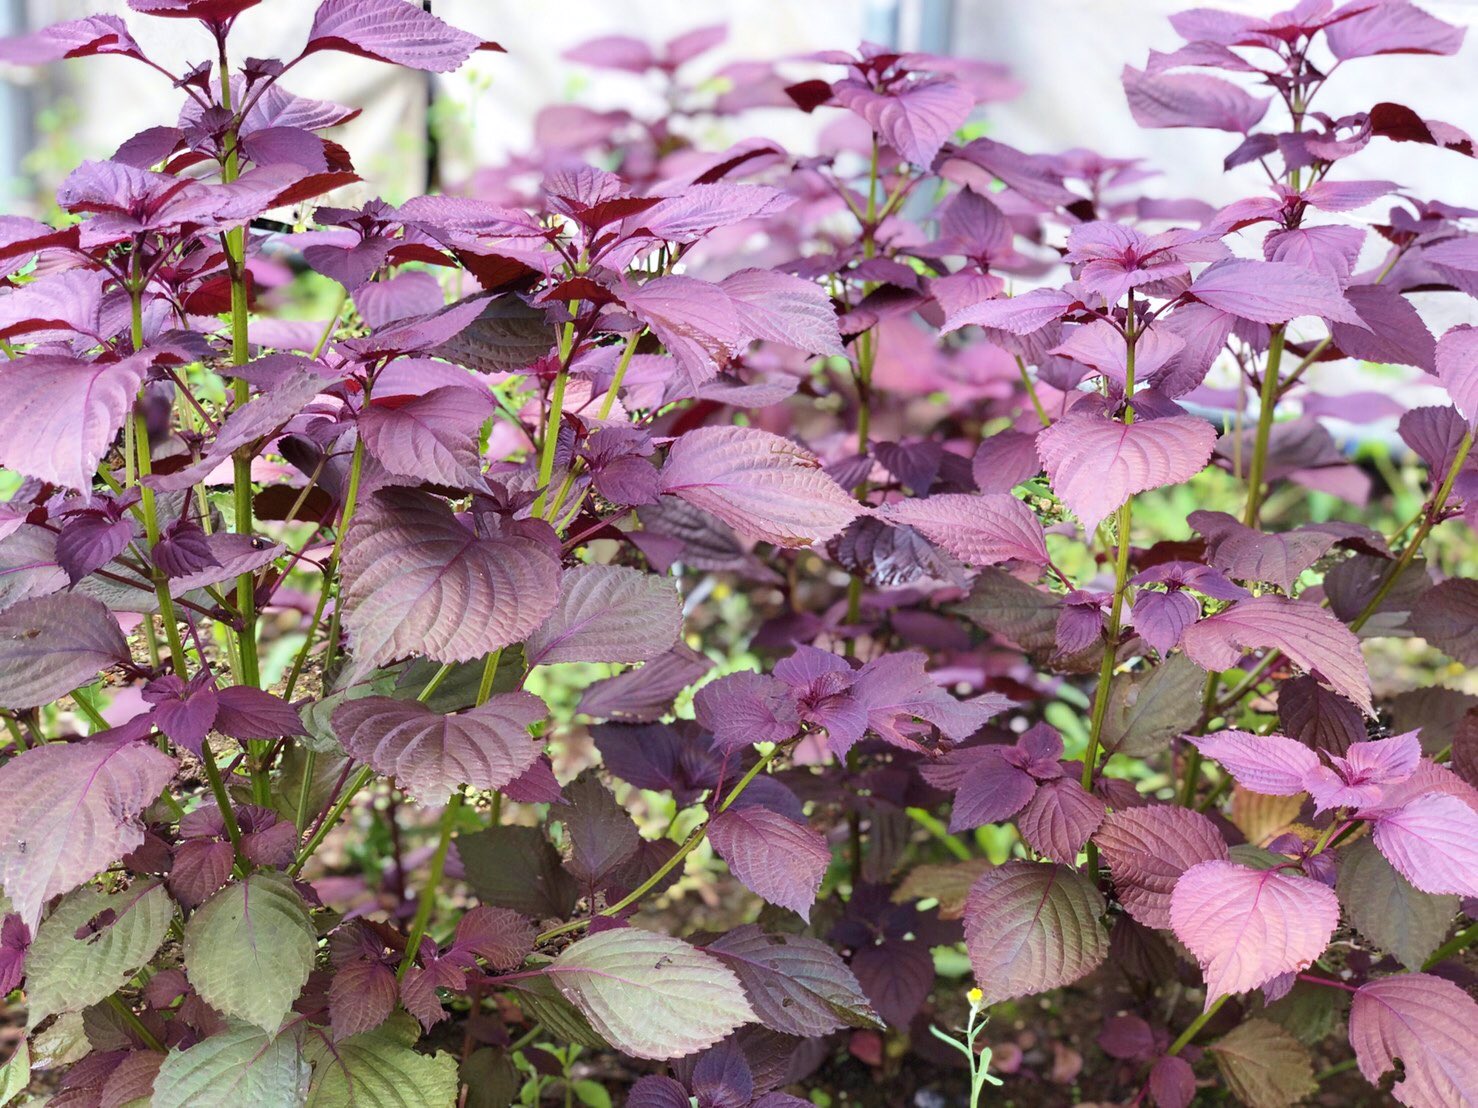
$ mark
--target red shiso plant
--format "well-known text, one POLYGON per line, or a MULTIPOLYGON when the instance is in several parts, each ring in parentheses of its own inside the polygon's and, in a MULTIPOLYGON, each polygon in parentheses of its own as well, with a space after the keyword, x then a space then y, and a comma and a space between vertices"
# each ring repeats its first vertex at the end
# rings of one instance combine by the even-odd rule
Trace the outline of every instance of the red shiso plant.
MULTIPOLYGON (((1380 640, 1417 637, 1462 665, 1478 663, 1478 588, 1441 544, 1477 520, 1478 327, 1432 335, 1412 296, 1478 297, 1478 213, 1340 169, 1371 142, 1435 145, 1471 174, 1469 135, 1389 100, 1337 119, 1317 107, 1326 82, 1372 81, 1380 54, 1455 54, 1463 33, 1402 0, 1308 1, 1268 19, 1198 8, 1171 19, 1184 45, 1122 75, 1140 125, 1227 132, 1226 169, 1248 194, 1229 206, 1145 196, 1146 167, 1083 150, 1042 156, 968 134, 977 107, 1014 91, 997 67, 873 46, 692 76, 722 30, 691 31, 656 49, 626 37, 590 42, 573 59, 664 81, 670 112, 656 119, 563 106, 541 118, 536 149, 445 194, 342 208, 328 195, 359 178, 331 131, 356 111, 289 92, 294 69, 332 51, 440 73, 497 48, 404 0, 325 0, 292 60, 233 56, 231 27, 260 0, 128 0, 135 13, 198 23, 204 62, 173 74, 181 111, 65 177, 57 225, 0 216, 0 463, 12 477, 0 506, 0 993, 23 1005, 28 1035, 0 1074, 0 1098, 25 1086, 31 1060, 61 1072, 53 1105, 502 1105, 557 1090, 595 1104, 610 1096, 575 1058, 626 1056, 605 1085, 636 1108, 783 1108, 848 1055, 892 1104, 911 1094, 908 1052, 966 1071, 929 1030, 989 1011, 1006 1095, 1038 1102, 1044 1069, 1005 1037, 1048 1003, 1089 1030, 1058 1047, 1053 1076, 1089 1099, 1173 1108, 1224 1096, 1255 1108, 1296 1104, 1346 1068, 1413 1108, 1470 1104, 1478 1086, 1471 946, 1478 931, 1478 697, 1414 684, 1380 640), (1402 366, 1440 381, 1446 399, 1400 413, 1399 436, 1424 474, 1421 492, 1379 484, 1341 450, 1321 416, 1372 421, 1393 401, 1321 395, 1314 384, 1353 359, 1402 366), (778 106, 826 117, 819 155, 798 156, 759 136, 713 152, 692 139, 714 121, 778 106), (336 289, 333 316, 310 325, 272 315, 298 281, 336 289)), ((0 60, 24 65, 115 53, 160 71, 116 16, 94 16, 0 42, 0 60)))

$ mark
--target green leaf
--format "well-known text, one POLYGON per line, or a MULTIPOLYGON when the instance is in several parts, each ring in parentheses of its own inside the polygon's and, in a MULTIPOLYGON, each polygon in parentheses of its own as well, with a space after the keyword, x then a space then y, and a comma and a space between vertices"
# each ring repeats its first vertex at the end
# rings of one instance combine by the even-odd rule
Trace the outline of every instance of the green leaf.
POLYGON ((1102 745, 1105 750, 1142 758, 1163 749, 1172 739, 1197 724, 1207 673, 1178 651, 1170 655, 1161 663, 1143 672, 1115 677, 1111 683, 1102 732, 1102 745))
POLYGON ((7 1104, 27 1088, 30 1082, 30 1055, 28 1043, 22 1038, 11 1058, 0 1068, 0 1108, 7 1104))
POLYGON ((562 995, 549 978, 535 976, 512 983, 513 989, 517 991, 520 1004, 531 1018, 544 1027, 550 1040, 597 1049, 608 1049, 609 1045, 593 1027, 580 1010, 562 995))
POLYGON ((29 1027, 34 1027, 46 1018, 61 1012, 77 1012, 106 998, 127 982, 140 967, 147 963, 164 941, 177 907, 162 884, 150 882, 136 884, 126 891, 110 894, 87 887, 69 894, 40 926, 26 958, 29 1027))
POLYGON ((579 1080, 572 1083, 573 1091, 577 1099, 588 1108, 611 1108, 612 1102, 609 1094, 604 1087, 591 1080, 579 1080))
POLYGON ((756 1019, 736 975, 717 958, 673 937, 626 927, 592 935, 567 947, 545 971, 563 994, 584 1013, 594 1027, 618 1049, 633 1056, 661 1060, 680 1057, 712 1046, 737 1028, 756 1019))
POLYGON ((303 902, 288 877, 274 873, 261 873, 232 884, 214 895, 193 914, 184 932, 184 959, 187 976, 201 998, 229 1017, 237 1017, 269 1032, 279 1028, 313 968, 317 937, 303 902))
POLYGON ((1350 921, 1357 931, 1381 950, 1398 958, 1408 969, 1419 970, 1445 938, 1457 912, 1460 898, 1454 895, 1436 895, 1419 891, 1397 872, 1368 838, 1340 852, 1336 891, 1350 921))
POLYGON ((1349 995, 1337 990, 1313 985, 1299 980, 1286 995, 1264 1008, 1260 1015, 1284 1027, 1302 1042, 1312 1047, 1334 1032, 1342 1017, 1343 1000, 1349 995))
POLYGON ((306 1108, 442 1108, 455 1102, 457 1090, 457 1067, 455 1057, 445 1052, 427 1056, 412 1049, 419 1037, 419 1028, 414 1019, 400 1012, 379 1028, 332 1043, 321 1029, 313 1029, 304 1052, 315 1068, 306 1108))
POLYGON ((1307 1048, 1286 1029, 1266 1020, 1254 1018, 1245 1022, 1209 1047, 1233 1095, 1250 1108, 1289 1108, 1316 1089, 1311 1057, 1307 1048))
POLYGON ((246 1108, 260 1105, 286 1108, 302 1103, 312 1071, 303 1055, 300 1038, 294 1031, 273 1036, 248 1024, 232 1021, 224 1032, 205 1039, 186 1050, 170 1050, 158 1074, 151 1108, 246 1108))

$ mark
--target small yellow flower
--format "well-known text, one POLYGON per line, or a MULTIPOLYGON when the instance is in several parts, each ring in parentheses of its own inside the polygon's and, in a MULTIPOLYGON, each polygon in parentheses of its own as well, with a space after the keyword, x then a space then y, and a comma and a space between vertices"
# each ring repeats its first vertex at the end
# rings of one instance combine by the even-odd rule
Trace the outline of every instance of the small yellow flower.
POLYGON ((979 1007, 983 1001, 983 993, 981 989, 977 987, 969 990, 967 994, 967 998, 972 1007, 979 1007))

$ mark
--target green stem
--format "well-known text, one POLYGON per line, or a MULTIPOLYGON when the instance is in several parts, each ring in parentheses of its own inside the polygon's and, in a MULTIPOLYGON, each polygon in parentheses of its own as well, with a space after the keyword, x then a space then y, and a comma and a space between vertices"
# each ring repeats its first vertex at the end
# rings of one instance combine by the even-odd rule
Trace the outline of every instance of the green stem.
POLYGON ((208 783, 222 816, 223 824, 239 865, 244 869, 250 866, 242 850, 242 838, 231 801, 213 753, 208 741, 202 744, 202 759, 208 783))
POLYGON ((1260 406, 1248 481, 1248 497, 1243 521, 1246 526, 1255 528, 1258 523, 1262 499, 1262 488, 1269 444, 1279 390, 1279 371, 1285 344, 1285 327, 1280 326, 1273 328, 1260 394, 1260 406))
POLYGON ((974 858, 967 846, 949 831, 945 823, 923 808, 912 807, 905 810, 906 814, 915 822, 941 843, 947 850, 959 860, 967 862, 974 858))
POLYGON ((80 688, 73 690, 71 695, 73 700, 95 729, 94 733, 107 730, 109 726, 90 699, 84 688, 80 688))
POLYGON ((1050 419, 1043 406, 1024 360, 1021 355, 1016 355, 1015 359, 1023 385, 1039 420, 1042 427, 1047 427, 1050 423, 1050 419))
POLYGON ((1426 961, 1423 965, 1423 970, 1430 970, 1441 962, 1464 950, 1478 941, 1478 923, 1474 923, 1459 932, 1451 939, 1438 948, 1426 961))
POLYGON ((1376 612, 1394 587, 1400 577, 1411 564, 1431 531, 1439 521, 1457 477, 1465 464, 1474 442, 1473 432, 1469 431, 1462 439, 1441 485, 1433 497, 1416 531, 1396 562, 1386 574, 1371 599, 1350 626, 1352 631, 1359 631, 1376 612))
POLYGON ((492 652, 487 656, 476 696, 476 705, 485 704, 491 695, 501 658, 502 650, 501 648, 492 652))
MULTIPOLYGON (((655 887, 693 851, 706 837, 710 822, 706 821, 693 830, 674 855, 644 882, 624 898, 602 910, 599 915, 614 916, 639 900, 655 887)), ((721 814, 729 808, 782 750, 782 744, 777 744, 755 764, 727 795, 715 810, 714 815, 721 814)), ((569 922, 541 933, 536 940, 541 943, 562 934, 581 929, 589 925, 590 919, 586 918, 569 922)))
POLYGON ((115 993, 105 998, 108 1005, 124 1022, 147 1048, 158 1053, 166 1053, 166 1048, 142 1022, 135 1012, 115 993))
MULTIPOLYGON (((363 440, 356 435, 356 443, 351 459, 351 466, 344 507, 334 545, 324 572, 323 587, 326 595, 328 590, 336 588, 344 541, 356 510, 364 458, 363 440)), ((323 666, 326 671, 331 664, 338 646, 341 612, 341 604, 336 601, 329 623, 323 666)), ((308 649, 309 643, 305 643, 304 650, 308 649)))
POLYGON ((431 697, 444 681, 453 668, 453 663, 448 662, 443 664, 431 678, 416 697, 417 702, 424 703, 431 697))
POLYGON ((397 971, 397 979, 403 980, 416 957, 430 921, 435 906, 436 894, 441 885, 455 823, 463 803, 463 792, 458 788, 445 806, 439 824, 439 836, 427 881, 419 898, 403 957, 397 971))
POLYGON ((287 872, 291 876, 297 876, 307 861, 316 851, 333 828, 347 807, 373 776, 373 769, 366 766, 361 768, 347 784, 340 797, 320 822, 309 841, 303 847, 287 872))
POLYGON ((1169 1047, 1167 1054, 1172 1056, 1177 1055, 1190 1043, 1212 1017, 1217 1013, 1228 998, 1223 995, 1201 1013, 1169 1047))
POLYGON ((294 822, 299 836, 306 830, 308 818, 307 810, 311 799, 313 776, 316 771, 317 752, 310 748, 305 753, 302 780, 300 784, 294 822))

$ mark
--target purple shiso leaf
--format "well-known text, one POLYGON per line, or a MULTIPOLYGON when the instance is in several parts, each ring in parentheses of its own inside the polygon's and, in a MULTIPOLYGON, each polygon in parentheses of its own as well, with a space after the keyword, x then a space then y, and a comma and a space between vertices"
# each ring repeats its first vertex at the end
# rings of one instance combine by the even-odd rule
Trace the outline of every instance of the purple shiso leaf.
POLYGON ((1232 578, 1273 583, 1286 592, 1291 592, 1301 573, 1321 558, 1337 541, 1337 536, 1325 532, 1302 530, 1278 534, 1265 533, 1246 526, 1227 513, 1214 511, 1198 511, 1188 514, 1187 523, 1207 539, 1207 560, 1232 578))
POLYGON ((596 38, 583 42, 563 52, 562 58, 594 67, 636 73, 642 73, 658 65, 658 59, 649 44, 638 38, 622 35, 611 35, 596 38))
POLYGON ((69 582, 58 561, 56 550, 57 535, 45 528, 20 522, 14 530, 0 539, 0 612, 21 600, 48 595, 66 588, 69 582))
POLYGON ((1037 448, 1054 491, 1081 521, 1090 536, 1102 521, 1136 493, 1186 481, 1199 473, 1208 461, 1217 438, 1216 429, 1205 420, 1187 414, 1125 424, 1109 418, 1100 408, 1088 403, 1077 408, 1037 436, 1037 448))
POLYGON ((496 695, 484 704, 461 713, 443 716, 418 703, 383 697, 368 697, 343 703, 333 714, 333 727, 348 753, 372 766, 380 775, 391 776, 420 803, 436 806, 444 803, 452 791, 463 783, 477 789, 499 789, 529 769, 539 756, 539 747, 528 733, 529 727, 547 717, 547 705, 531 693, 520 691, 496 695))
POLYGON ((1459 413, 1464 417, 1470 430, 1478 428, 1478 326, 1460 325, 1447 331, 1437 343, 1435 354, 1435 369, 1459 413))
POLYGON ((971 889, 964 912, 965 939, 975 977, 989 1004, 1068 985, 1095 969, 1108 955, 1109 937, 1099 920, 1105 911, 1104 899, 1091 882, 1067 866, 1013 860, 984 874, 971 889))
POLYGON ((108 512, 88 510, 74 513, 66 520, 56 538, 55 558, 73 585, 113 559, 127 547, 135 532, 132 518, 113 519, 108 512))
POLYGON ((1040 463, 1037 453, 1034 433, 1007 430, 983 439, 972 461, 972 476, 982 493, 1006 493, 1040 473, 1040 463))
POLYGON ((697 1056, 688 1083, 700 1104, 719 1105, 751 1105, 755 1097, 755 1086, 753 1074, 746 1058, 736 1039, 731 1038, 697 1056))
POLYGON ((1472 846, 1478 833, 1478 813, 1460 797, 1433 792, 1419 797, 1392 811, 1380 813, 1374 822, 1373 835, 1376 846, 1398 872, 1420 891, 1436 894, 1454 894, 1470 897, 1478 896, 1478 861, 1474 858, 1472 846))
POLYGON ((58 336, 48 333, 63 332, 69 340, 74 333, 97 339, 112 338, 102 334, 103 274, 77 269, 41 277, 13 291, 0 302, 0 338, 11 340, 26 338, 31 341, 41 341, 58 336))
POLYGON ((1221 763, 1240 785, 1254 793, 1276 796, 1295 796, 1307 790, 1309 779, 1322 767, 1318 755, 1306 745, 1280 735, 1259 735, 1242 731, 1225 731, 1191 740, 1203 755, 1221 763))
POLYGON ((748 427, 716 426, 689 430, 672 444, 661 475, 662 491, 712 513, 746 539, 767 541, 783 546, 805 546, 830 538, 866 510, 822 470, 819 460, 807 450, 776 434, 748 427))
POLYGON ((1018 817, 1018 825, 1023 838, 1039 853, 1052 860, 1067 865, 1073 865, 1079 852, 1102 823, 1108 811, 1103 801, 1085 791, 1077 780, 1067 777, 1043 783, 1018 817))
POLYGON ((215 725, 218 730, 238 740, 261 740, 283 738, 307 734, 298 711, 279 697, 260 689, 243 685, 224 687, 217 692, 218 708, 215 725))
POLYGON ((467 661, 520 641, 537 627, 555 606, 560 569, 558 543, 548 525, 532 520, 503 522, 494 533, 484 535, 453 513, 444 501, 423 492, 391 489, 376 493, 361 509, 347 533, 342 564, 344 584, 344 621, 354 653, 353 669, 357 676, 389 660, 420 653, 441 662, 467 661))
POLYGON ((1414 366, 1431 372, 1435 369, 1436 343, 1417 310, 1408 299, 1393 288, 1375 285, 1351 285, 1345 291, 1346 298, 1359 316, 1360 324, 1335 323, 1330 327, 1335 343, 1343 355, 1364 360, 1414 366))
POLYGON ((69 58, 106 54, 120 54, 135 58, 143 58, 142 50, 131 36, 123 19, 113 15, 94 15, 81 19, 58 23, 29 34, 0 39, 0 62, 24 65, 41 65, 69 58))
POLYGON ((25 954, 31 940, 29 929, 17 914, 7 913, 0 922, 0 989, 5 989, 7 994, 19 986, 24 977, 25 954))
POLYGON ((150 552, 154 564, 166 577, 174 579, 193 576, 221 564, 208 535, 194 521, 182 517, 166 529, 150 552))
POLYGON ((258 5, 262 0, 128 0, 128 5, 132 10, 145 14, 170 18, 195 18, 207 23, 221 24, 230 20, 242 12, 258 5))
POLYGON ((880 1023, 854 974, 831 947, 816 939, 788 934, 767 934, 755 925, 742 925, 718 937, 704 948, 734 970, 762 1025, 782 1034, 806 1038, 829 1034, 845 1026, 878 1027, 880 1023))
POLYGON ((1133 117, 1140 126, 1151 128, 1206 128, 1245 134, 1261 120, 1267 110, 1270 99, 1257 99, 1229 81, 1202 74, 1150 74, 1125 65, 1121 78, 1133 117))
POLYGON ((45 704, 94 679, 103 669, 131 660, 129 646, 113 616, 100 602, 78 593, 60 593, 20 601, 0 613, 0 707, 27 708, 45 704))
POLYGON ((768 902, 794 911, 807 921, 832 855, 821 833, 761 806, 734 807, 713 817, 708 826, 708 839, 741 883, 768 902))
POLYGON ((99 463, 113 441, 138 392, 150 355, 136 354, 117 362, 91 362, 60 355, 31 354, 0 365, 0 464, 17 472, 69 488, 90 489, 99 463))
POLYGON ((154 705, 150 718, 153 725, 174 743, 199 757, 206 737, 216 720, 219 704, 214 682, 203 672, 188 683, 176 675, 167 675, 150 682, 143 690, 143 700, 154 705))
POLYGON ((845 356, 830 296, 816 283, 791 275, 769 270, 745 269, 726 277, 719 286, 729 297, 742 335, 747 339, 757 339, 792 348, 808 354, 845 356))
POLYGON ((699 723, 713 734, 714 745, 721 749, 743 749, 760 742, 782 742, 794 736, 801 725, 799 710, 787 685, 774 677, 751 672, 739 672, 722 677, 699 689, 694 699, 695 714, 699 723))
MULTIPOLYGON (((658 1075, 649 1075, 642 1078, 633 1085, 627 1099, 627 1108, 691 1108, 692 1101, 685 1087, 677 1081, 669 1077, 658 1075)), ((631 68, 628 66, 617 66, 607 63, 610 68, 631 68)), ((587 46, 608 40, 595 40, 587 46)))
POLYGON ((862 117, 887 145, 909 162, 922 167, 929 167, 942 146, 966 120, 975 105, 975 97, 968 89, 951 81, 939 79, 910 80, 881 93, 858 78, 847 78, 833 85, 834 102, 862 117))
POLYGON ((973 304, 949 315, 941 328, 941 334, 946 334, 970 324, 1019 336, 1028 335, 1062 318, 1077 301, 1071 294, 1059 290, 1043 288, 1031 290, 1018 296, 1002 297, 973 304))
POLYGON ((1201 862, 1227 859, 1229 848, 1209 816, 1187 809, 1166 804, 1114 811, 1093 836, 1111 873, 1118 898, 1132 918, 1150 928, 1170 928, 1172 891, 1183 873, 1201 862))
POLYGON ((910 651, 884 655, 868 663, 857 673, 853 694, 867 711, 869 729, 887 742, 907 748, 916 747, 915 736, 926 729, 916 719, 931 724, 949 739, 958 742, 970 737, 991 718, 1007 708, 1011 702, 1002 695, 988 694, 966 701, 957 700, 933 680, 926 671, 926 655, 910 651))
POLYGON ((563 662, 634 663, 648 661, 675 647, 682 629, 682 602, 673 581, 622 566, 592 565, 572 568, 562 575, 558 602, 549 617, 526 641, 525 651, 528 667, 563 662))
POLYGON ((1341 61, 1356 58, 1398 53, 1405 54, 1451 55, 1458 52, 1464 40, 1466 28, 1451 25, 1402 0, 1385 0, 1357 11, 1348 18, 1335 21, 1325 31, 1326 42, 1332 54, 1341 61))
POLYGON ((1443 474, 1451 467, 1466 431, 1466 422, 1457 409, 1451 406, 1441 407, 1425 406, 1407 411, 1398 422, 1398 433, 1404 443, 1414 451, 1431 472, 1443 474))
POLYGON ((358 427, 367 451, 391 473, 417 484, 426 481, 454 488, 470 488, 480 482, 478 432, 495 407, 489 392, 457 387, 441 387, 409 400, 370 404, 360 415, 358 427))
POLYGON ((1144 641, 1163 655, 1178 645, 1184 630, 1200 617, 1201 608, 1196 599, 1184 591, 1159 592, 1142 589, 1135 594, 1131 609, 1133 627, 1144 641))
MULTIPOLYGON (((474 323, 488 306, 488 296, 476 295, 439 309, 429 315, 398 320, 365 338, 353 339, 338 344, 338 349, 355 360, 366 361, 427 351, 450 341, 474 323)), ((388 0, 397 4, 405 4, 407 0, 388 0)))
POLYGON ((1299 316, 1316 316, 1335 322, 1361 325, 1360 317, 1343 295, 1339 282, 1332 277, 1302 269, 1290 263, 1231 259, 1208 266, 1192 283, 1189 294, 1200 302, 1243 319, 1268 324, 1285 323, 1299 316))
POLYGON ((343 52, 424 71, 449 72, 461 66, 475 51, 503 49, 452 26, 408 0, 325 0, 317 9, 303 55, 326 50, 343 52))
POLYGON ((939 788, 954 791, 954 798, 949 828, 954 833, 1008 820, 1029 803, 1035 794, 1038 785, 1028 772, 1004 760, 1007 747, 970 746, 948 752, 937 759, 921 765, 920 772, 925 781, 939 788))
POLYGON ((1194 1071, 1190 1063, 1180 1056, 1166 1055, 1156 1059, 1150 1071, 1149 1085, 1154 1104, 1159 1108, 1189 1108, 1195 1097, 1197 1084, 1194 1071))
POLYGON ((339 1040, 371 1030, 382 1025, 394 1011, 397 997, 397 984, 394 970, 378 962, 358 960, 336 969, 328 990, 330 1025, 334 1039, 339 1040))
POLYGON ((1303 676, 1284 681, 1279 687, 1278 696, 1279 727, 1281 731, 1314 749, 1342 755, 1353 743, 1362 742, 1366 737, 1365 725, 1359 709, 1345 698, 1329 691, 1311 677, 1303 676))
POLYGON ((73 889, 145 841, 139 815, 169 783, 177 764, 149 744, 96 737, 76 743, 42 745, 19 755, 0 768, 0 786, 8 800, 0 809, 0 882, 21 920, 34 931, 46 900, 73 889))
POLYGON ((585 689, 577 710, 597 719, 614 719, 648 722, 659 718, 668 712, 678 694, 698 682, 714 666, 710 660, 684 643, 680 643, 677 647, 635 669, 592 684, 585 689))
POLYGON ((386 280, 367 283, 355 289, 353 295, 355 306, 360 315, 373 330, 410 317, 429 315, 438 311, 445 305, 445 298, 438 280, 430 272, 414 270, 401 272, 386 280))
POLYGON ((1339 920, 1339 903, 1333 890, 1319 881, 1274 870, 1263 871, 1220 860, 1202 862, 1186 871, 1176 883, 1170 906, 1171 923, 1177 937, 1193 952, 1202 968, 1207 984, 1206 1007, 1222 996, 1250 991, 1285 973, 1301 971, 1323 954, 1339 920))
POLYGON ((698 728, 691 722, 681 721, 676 723, 632 724, 611 723, 594 725, 590 729, 606 770, 612 775, 640 788, 658 791, 671 791, 679 804, 685 806, 694 802, 707 789, 717 785, 722 763, 698 728))
POLYGON ((1355 270, 1366 234, 1365 228, 1338 225, 1293 228, 1271 232, 1264 240, 1263 249, 1265 260, 1286 263, 1333 278, 1345 284, 1355 270))
POLYGON ((1395 1099, 1411 1108, 1446 1108, 1472 1102, 1472 1090, 1478 1087, 1478 1053, 1472 1049, 1473 1028, 1478 1025, 1478 1002, 1463 987, 1447 979, 1423 973, 1410 973, 1376 978, 1359 987, 1351 1003, 1348 1032, 1362 1075, 1377 1087, 1393 1068, 1401 1075, 1390 1090, 1395 1099))
POLYGON ((1434 646, 1466 665, 1478 665, 1478 597, 1478 579, 1453 577, 1425 591, 1413 607, 1410 622, 1411 631, 1427 640, 1434 646))
POLYGON ((982 567, 1014 559, 1037 565, 1045 565, 1049 558, 1041 525, 1034 512, 1022 501, 1005 494, 943 494, 921 499, 911 498, 888 505, 877 513, 885 522, 910 526, 968 565, 982 567))
POLYGON ((925 1003, 935 983, 935 972, 931 953, 922 943, 890 936, 882 942, 860 947, 851 957, 850 968, 878 1016, 893 1028, 906 1028, 925 1003))
POLYGON ((621 291, 622 304, 657 336, 685 374, 690 387, 695 389, 714 376, 720 367, 743 343, 742 325, 734 300, 722 287, 688 276, 661 276, 621 291))
POLYGON ((1207 671, 1220 671, 1236 666, 1246 651, 1262 648, 1276 648, 1335 691, 1352 701, 1367 715, 1373 715, 1369 677, 1356 635, 1328 611, 1308 602, 1267 595, 1241 601, 1185 629, 1181 645, 1189 657, 1207 671))

